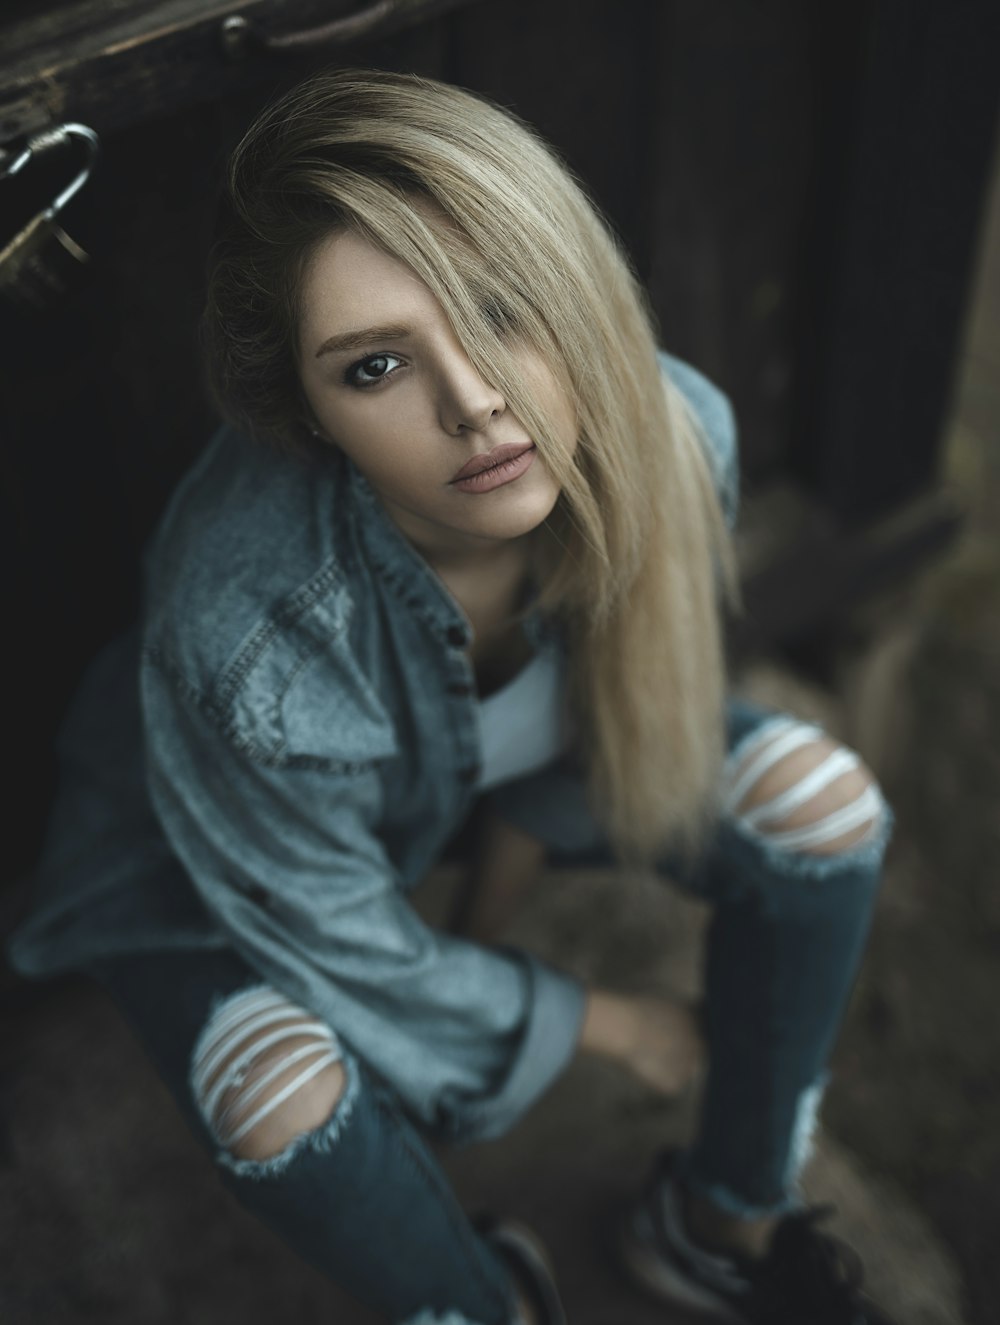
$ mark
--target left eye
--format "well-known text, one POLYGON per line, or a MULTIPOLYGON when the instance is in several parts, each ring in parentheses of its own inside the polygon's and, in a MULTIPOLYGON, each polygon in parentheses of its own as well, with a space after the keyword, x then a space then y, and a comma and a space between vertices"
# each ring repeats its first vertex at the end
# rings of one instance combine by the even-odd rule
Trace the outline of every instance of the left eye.
POLYGON ((346 372, 345 379, 349 385, 360 387, 372 386, 388 377, 402 361, 396 356, 385 354, 379 354, 367 357, 351 365, 346 372))

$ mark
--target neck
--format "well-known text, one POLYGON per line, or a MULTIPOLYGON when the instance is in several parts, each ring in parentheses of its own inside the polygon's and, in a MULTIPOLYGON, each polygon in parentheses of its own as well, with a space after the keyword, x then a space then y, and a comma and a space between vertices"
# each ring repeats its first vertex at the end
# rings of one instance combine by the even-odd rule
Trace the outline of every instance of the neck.
POLYGON ((432 568, 439 576, 462 580, 501 580, 522 575, 527 572, 530 562, 530 551, 527 545, 518 540, 515 544, 505 546, 488 554, 460 556, 425 556, 432 568))
POLYGON ((410 538, 411 543, 433 570, 442 577, 463 580, 501 580, 525 574, 533 564, 533 554, 536 543, 532 532, 513 539, 484 541, 479 545, 466 545, 461 548, 433 546, 410 538))

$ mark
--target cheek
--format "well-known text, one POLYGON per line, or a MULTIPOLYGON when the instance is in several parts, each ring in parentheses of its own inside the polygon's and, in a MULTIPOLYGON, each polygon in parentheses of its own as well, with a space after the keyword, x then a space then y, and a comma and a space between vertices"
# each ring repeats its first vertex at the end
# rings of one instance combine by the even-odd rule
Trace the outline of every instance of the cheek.
POLYGON ((556 386, 546 403, 558 429, 559 439, 571 456, 576 452, 579 436, 579 427, 577 415, 574 405, 561 387, 556 386))
POLYGON ((370 417, 362 411, 353 408, 350 398, 346 400, 339 393, 335 396, 329 389, 314 389, 306 389, 306 395, 321 429, 334 443, 352 455, 357 451, 367 449, 370 445, 370 436, 373 430, 370 417))
POLYGON ((574 403, 563 394, 562 399, 562 406, 566 440, 572 452, 575 452, 579 439, 579 419, 574 403))
POLYGON ((329 401, 326 391, 318 384, 311 381, 304 374, 299 373, 299 382, 302 394, 317 420, 324 427, 331 414, 329 401))
POLYGON ((411 433, 394 431, 394 419, 386 420, 371 410, 359 411, 319 400, 314 411, 323 434, 333 446, 348 456, 366 478, 383 491, 397 493, 404 491, 413 486, 415 457, 411 433))
POLYGON ((525 362, 525 376, 557 426, 561 437, 571 450, 575 450, 579 432, 577 413, 568 384, 551 367, 534 357, 525 362))

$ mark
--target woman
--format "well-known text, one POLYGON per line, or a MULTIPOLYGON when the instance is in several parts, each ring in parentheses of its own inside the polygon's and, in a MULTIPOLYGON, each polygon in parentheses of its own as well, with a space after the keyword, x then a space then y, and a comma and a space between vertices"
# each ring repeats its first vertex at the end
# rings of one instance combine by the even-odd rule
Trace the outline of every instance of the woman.
POLYGON ((472 1228, 423 1140, 495 1137, 522 1115, 579 1051, 610 1054, 663 1091, 681 1090, 708 1059, 700 1133, 686 1152, 661 1155, 621 1230, 624 1266, 647 1289, 725 1320, 884 1321, 844 1278, 795 1190, 833 1044, 867 931, 891 816, 868 770, 817 728, 725 697, 719 598, 733 592, 734 434, 727 401, 694 370, 656 351, 649 310, 607 228, 552 153, 512 116, 458 89, 408 76, 340 70, 319 75, 272 104, 251 127, 230 162, 204 325, 213 386, 228 423, 179 488, 150 551, 141 642, 121 640, 92 669, 65 731, 66 779, 42 866, 43 896, 10 950, 24 974, 85 968, 103 982, 133 1022, 237 1196, 311 1261, 395 1322, 550 1322, 563 1318, 544 1252, 529 1232, 502 1220, 472 1228), (544 855, 553 863, 615 862, 657 869, 716 904, 707 953, 704 1027, 689 1008, 589 988, 526 953, 488 943, 544 855), (478 893, 460 935, 428 929, 406 899, 475 807, 488 828, 478 893))

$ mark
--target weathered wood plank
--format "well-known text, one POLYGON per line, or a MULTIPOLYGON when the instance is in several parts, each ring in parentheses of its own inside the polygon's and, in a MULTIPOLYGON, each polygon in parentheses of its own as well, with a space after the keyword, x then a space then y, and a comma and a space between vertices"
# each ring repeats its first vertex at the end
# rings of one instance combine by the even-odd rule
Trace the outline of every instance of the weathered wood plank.
POLYGON ((856 0, 848 6, 823 6, 816 89, 825 113, 817 146, 814 205, 807 231, 809 261, 804 280, 810 335, 801 340, 798 379, 799 406, 787 458, 790 469, 847 525, 873 519, 930 486, 937 474, 941 430, 951 398, 978 229, 983 215, 1000 108, 1000 9, 995 0, 969 0, 949 6, 929 0, 856 0))
POLYGON ((598 0, 538 4, 535 0, 508 0, 503 4, 482 5, 455 17, 452 77, 515 110, 554 145, 614 225, 644 279, 648 273, 652 236, 649 202, 655 165, 651 149, 654 133, 652 92, 662 55, 651 38, 661 0, 631 0, 620 7, 598 0))
MULTIPOLYGON (((284 35, 357 14, 372 6, 352 0, 167 0, 139 6, 120 0, 84 0, 79 4, 0 26, 0 143, 31 132, 62 119, 82 119, 101 134, 245 87, 298 60, 315 59, 323 51, 268 53, 248 47, 243 58, 234 59, 228 54, 222 28, 225 18, 239 14, 272 35, 284 35)), ((397 0, 391 14, 379 25, 378 34, 391 33, 476 0, 397 0)), ((339 46, 326 49, 326 58, 349 47, 339 46)))
POLYGON ((763 0, 750 6, 741 0, 673 0, 658 7, 657 22, 648 39, 658 50, 660 65, 656 83, 654 188, 648 201, 656 237, 649 283, 666 344, 694 363, 731 395, 739 424, 744 473, 753 478, 779 468, 787 441, 796 352, 796 305, 800 286, 799 241, 807 209, 809 180, 815 149, 812 37, 816 7, 793 0, 763 0))

